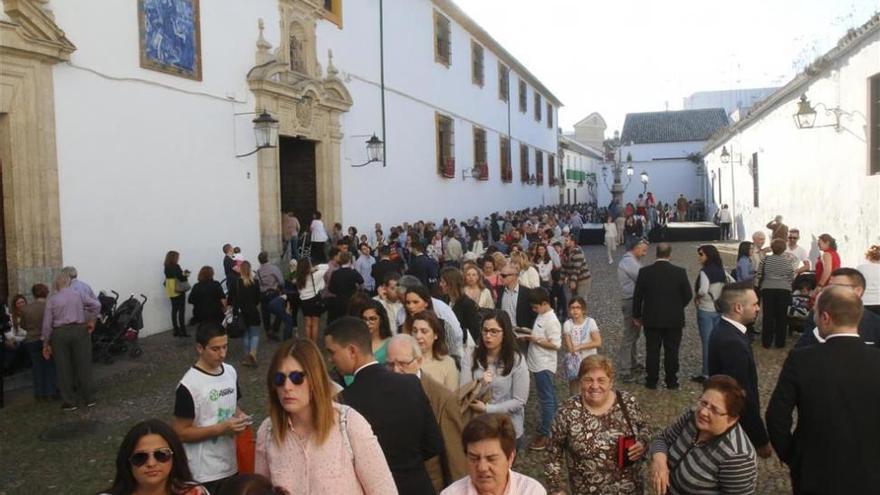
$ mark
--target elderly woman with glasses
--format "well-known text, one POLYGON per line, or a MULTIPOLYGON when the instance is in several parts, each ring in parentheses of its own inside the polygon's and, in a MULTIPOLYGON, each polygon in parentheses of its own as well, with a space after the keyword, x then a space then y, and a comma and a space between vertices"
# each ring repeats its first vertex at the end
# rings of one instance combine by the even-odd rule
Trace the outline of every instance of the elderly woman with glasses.
POLYGON ((756 488, 757 468, 756 451, 738 421, 745 407, 745 392, 732 377, 724 375, 715 375, 703 382, 703 392, 694 409, 688 411, 658 435, 651 445, 650 452, 652 463, 650 480, 657 495, 694 493, 753 494, 756 488))
POLYGON ((131 495, 144 493, 168 495, 207 495, 207 491, 193 480, 184 448, 179 438, 167 424, 157 419, 151 419, 137 424, 131 428, 124 438, 117 453, 115 478, 111 487, 103 491, 101 495, 131 495))
POLYGON ((333 402, 333 391, 323 357, 315 344, 308 339, 293 339, 282 344, 275 353, 267 375, 267 383, 269 402, 269 416, 261 425, 257 433, 255 473, 268 477, 274 485, 282 487, 292 495, 312 493, 334 493, 380 495, 398 493, 384 454, 368 422, 354 409, 333 402))
POLYGON ((640 468, 637 463, 644 455, 649 437, 647 422, 634 396, 614 389, 614 370, 610 359, 600 355, 592 355, 583 359, 579 367, 580 394, 568 399, 557 412, 551 432, 551 439, 545 472, 550 493, 564 493, 565 460, 569 458, 568 483, 572 493, 642 494, 643 490, 640 468))

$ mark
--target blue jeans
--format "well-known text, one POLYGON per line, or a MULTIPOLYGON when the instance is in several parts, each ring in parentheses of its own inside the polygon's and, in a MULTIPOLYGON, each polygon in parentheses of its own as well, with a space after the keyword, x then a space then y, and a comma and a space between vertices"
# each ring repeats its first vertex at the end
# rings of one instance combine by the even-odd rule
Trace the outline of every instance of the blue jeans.
POLYGON ((34 394, 34 398, 48 398, 54 396, 58 393, 56 379, 56 369, 54 359, 45 360, 42 355, 42 341, 39 340, 23 343, 31 359, 34 394))
POLYGON ((697 309, 697 320, 702 346, 702 376, 709 377, 708 368, 708 353, 710 336, 713 330, 720 320, 720 315, 716 312, 708 311, 697 309))
POLYGON ((261 331, 262 330, 260 325, 256 325, 254 326, 249 326, 247 329, 243 339, 244 349, 245 353, 251 353, 256 355, 261 331))
POLYGON ((541 421, 539 428, 539 434, 549 438, 550 430, 557 408, 557 403, 554 382, 554 373, 548 370, 533 373, 536 386, 540 409, 541 421))
POLYGON ((293 328, 295 324, 294 316, 287 313, 285 306, 286 306, 286 301, 279 296, 271 300, 268 304, 268 309, 276 318, 280 319, 283 324, 282 336, 282 340, 287 340, 293 337, 293 328))
POLYGON ((290 238, 289 243, 290 259, 299 259, 299 254, 298 250, 299 246, 299 240, 298 235, 295 235, 290 238))

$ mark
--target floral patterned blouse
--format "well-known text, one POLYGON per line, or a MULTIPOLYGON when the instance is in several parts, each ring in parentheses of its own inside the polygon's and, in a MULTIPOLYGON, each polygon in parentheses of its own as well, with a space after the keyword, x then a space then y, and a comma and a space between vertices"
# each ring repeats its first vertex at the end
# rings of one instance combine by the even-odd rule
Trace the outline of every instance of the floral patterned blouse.
POLYGON ((573 396, 563 403, 556 415, 552 429, 547 466, 545 471, 549 493, 564 489, 565 457, 569 459, 568 473, 569 493, 573 495, 590 494, 642 494, 643 489, 639 462, 620 470, 617 465, 617 439, 622 436, 633 435, 647 447, 650 435, 646 420, 633 395, 619 390, 618 397, 625 404, 632 426, 632 431, 628 425, 618 399, 604 415, 594 415, 584 406, 580 395, 573 396))

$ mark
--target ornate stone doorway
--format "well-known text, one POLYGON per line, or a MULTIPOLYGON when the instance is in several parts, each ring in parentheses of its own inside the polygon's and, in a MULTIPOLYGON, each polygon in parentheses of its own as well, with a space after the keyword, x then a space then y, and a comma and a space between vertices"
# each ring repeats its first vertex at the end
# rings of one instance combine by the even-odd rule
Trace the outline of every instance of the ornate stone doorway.
MULTIPOLYGON (((261 21, 254 67, 248 73, 248 84, 256 99, 255 110, 267 110, 279 120, 279 135, 314 143, 314 202, 316 209, 322 212, 324 223, 328 225, 341 220, 340 165, 340 146, 342 135, 340 128, 340 116, 352 106, 352 99, 332 62, 332 53, 328 53, 329 62, 325 72, 317 61, 315 27, 323 12, 323 3, 315 0, 279 0, 281 17, 281 44, 275 49, 263 38, 261 21)), ((273 258, 281 254, 281 224, 282 200, 281 159, 282 149, 262 150, 258 156, 261 245, 273 258)), ((299 179, 311 182, 311 176, 299 177, 295 173, 289 178, 293 182, 299 179)), ((297 211, 301 223, 308 224, 310 218, 297 211)))

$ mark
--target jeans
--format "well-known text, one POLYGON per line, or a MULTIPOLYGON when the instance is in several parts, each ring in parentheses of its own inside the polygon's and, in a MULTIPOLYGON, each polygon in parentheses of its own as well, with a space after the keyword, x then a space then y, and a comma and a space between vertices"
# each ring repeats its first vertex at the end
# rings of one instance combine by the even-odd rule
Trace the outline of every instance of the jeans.
POLYGON ((298 235, 293 235, 289 241, 290 259, 299 259, 299 254, 298 250, 299 246, 299 240, 298 235))
POLYGON ((32 371, 34 394, 34 398, 48 398, 54 396, 57 392, 56 366, 53 357, 46 361, 42 355, 42 340, 38 340, 23 343, 29 355, 32 363, 32 371))
POLYGON ((541 420, 539 428, 539 434, 546 437, 550 437, 550 429, 556 412, 557 404, 554 382, 554 373, 548 370, 533 373, 540 409, 541 420))
POLYGON ((720 223, 721 233, 721 240, 729 240, 730 238, 730 231, 731 223, 720 223))
POLYGON ((258 347, 261 330, 261 328, 258 324, 253 326, 248 326, 243 339, 244 349, 245 353, 256 355, 258 347))
POLYGON ((679 351, 682 334, 682 328, 667 328, 645 327, 646 345, 646 385, 655 387, 659 379, 659 371, 660 349, 663 348, 664 358, 665 382, 667 387, 678 385, 677 375, 679 368, 679 351))
POLYGON ((182 293, 174 297, 170 298, 171 304, 171 316, 173 329, 176 331, 186 331, 186 323, 185 314, 186 304, 185 293, 182 293))
POLYGON ((287 313, 285 306, 286 306, 286 301, 279 296, 271 300, 268 305, 269 311, 276 317, 276 321, 280 321, 283 323, 282 340, 287 340, 293 337, 293 329, 295 325, 296 312, 295 308, 293 315, 287 313))
POLYGON ((785 346, 787 331, 787 310, 791 301, 791 291, 784 289, 762 289, 761 292, 763 319, 762 338, 762 344, 766 349, 775 344, 775 347, 780 348, 785 346))
POLYGON ((623 333, 618 354, 618 360, 619 372, 623 377, 633 374, 638 363, 638 353, 637 344, 640 334, 640 329, 634 325, 632 316, 633 304, 632 298, 622 299, 621 307, 624 323, 623 333))
POLYGON ((58 384, 63 402, 73 404, 79 403, 88 404, 94 400, 92 378, 92 344, 90 335, 85 324, 79 325, 74 324, 53 329, 50 339, 51 346, 57 369, 58 384))
POLYGON ((697 309, 697 320, 702 347, 702 366, 701 375, 708 378, 708 353, 710 336, 713 330, 720 320, 720 313, 697 309))
POLYGON ((278 328, 278 324, 273 325, 271 316, 273 314, 270 309, 270 302, 278 296, 278 292, 274 290, 271 290, 261 293, 260 305, 261 317, 261 321, 264 328, 269 335, 273 330, 278 328))

